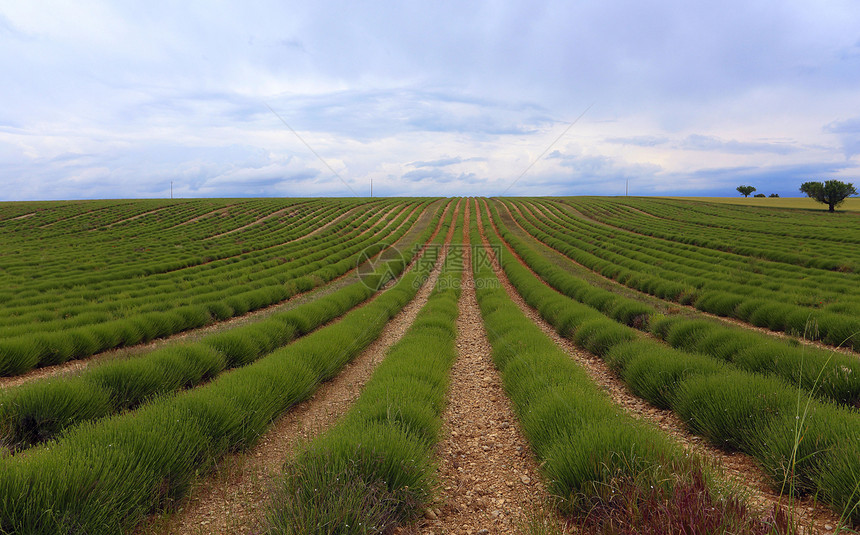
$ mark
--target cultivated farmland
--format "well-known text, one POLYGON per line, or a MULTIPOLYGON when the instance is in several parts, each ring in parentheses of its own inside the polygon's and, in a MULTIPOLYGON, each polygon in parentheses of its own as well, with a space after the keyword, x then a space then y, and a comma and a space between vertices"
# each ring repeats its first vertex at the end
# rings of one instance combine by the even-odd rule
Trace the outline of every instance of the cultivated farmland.
POLYGON ((546 198, 220 199, 0 203, 0 533, 612 533, 850 533, 860 521, 860 213, 663 198, 546 198))

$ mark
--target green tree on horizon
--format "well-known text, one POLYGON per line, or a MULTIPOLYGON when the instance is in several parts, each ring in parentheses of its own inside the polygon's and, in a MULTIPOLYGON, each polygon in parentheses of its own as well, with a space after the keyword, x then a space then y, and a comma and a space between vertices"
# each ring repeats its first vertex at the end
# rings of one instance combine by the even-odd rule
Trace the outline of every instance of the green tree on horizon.
POLYGON ((754 186, 742 185, 736 188, 737 191, 746 197, 747 197, 757 189, 754 186))
POLYGON ((843 202, 846 197, 858 194, 852 183, 846 183, 836 180, 828 180, 824 183, 815 181, 805 182, 800 187, 800 191, 806 194, 817 201, 828 205, 830 212, 835 212, 835 207, 843 202))

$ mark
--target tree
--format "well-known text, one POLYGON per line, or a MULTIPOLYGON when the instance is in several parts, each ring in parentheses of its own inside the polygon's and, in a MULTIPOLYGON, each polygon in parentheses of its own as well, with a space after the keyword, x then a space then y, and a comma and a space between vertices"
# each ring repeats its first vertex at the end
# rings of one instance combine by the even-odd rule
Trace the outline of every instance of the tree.
POLYGON ((749 186, 743 185, 736 187, 737 191, 746 197, 747 197, 757 189, 753 186, 749 186))
POLYGON ((779 194, 775 193, 771 193, 769 196, 769 198, 779 198, 779 194))
POLYGON ((844 199, 852 195, 856 195, 857 192, 852 183, 845 183, 835 180, 829 180, 824 183, 812 181, 803 183, 799 190, 817 201, 829 205, 829 212, 834 212, 835 207, 842 203, 844 199))
POLYGON ((761 193, 757 193, 759 194, 755 194, 754 197, 758 198, 762 198, 766 197, 765 194, 761 193))

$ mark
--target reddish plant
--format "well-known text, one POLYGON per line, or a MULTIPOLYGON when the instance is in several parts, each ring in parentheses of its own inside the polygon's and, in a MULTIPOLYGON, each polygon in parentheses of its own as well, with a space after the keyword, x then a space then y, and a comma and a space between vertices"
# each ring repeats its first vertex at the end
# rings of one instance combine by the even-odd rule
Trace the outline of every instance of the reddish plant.
POLYGON ((764 518, 757 517, 737 496, 717 496, 709 487, 701 470, 696 468, 674 483, 652 487, 631 479, 616 481, 608 491, 598 498, 584 521, 585 532, 610 535, 695 535, 731 533, 735 535, 777 535, 798 533, 783 510, 777 508, 764 518))

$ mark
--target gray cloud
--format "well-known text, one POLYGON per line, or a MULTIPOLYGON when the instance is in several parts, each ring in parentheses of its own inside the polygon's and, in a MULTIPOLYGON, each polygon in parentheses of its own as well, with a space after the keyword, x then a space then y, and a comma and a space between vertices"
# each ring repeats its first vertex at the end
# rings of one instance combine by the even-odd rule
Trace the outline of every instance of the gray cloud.
POLYGON ((860 117, 856 117, 839 121, 835 121, 826 125, 824 128, 827 132, 843 134, 860 134, 860 117))
POLYGON ((777 193, 783 196, 799 196, 799 185, 806 181, 818 179, 823 176, 829 176, 844 171, 851 171, 856 172, 858 166, 853 163, 812 162, 794 165, 783 165, 764 168, 750 166, 701 169, 684 176, 703 184, 703 190, 708 194, 724 194, 731 187, 743 184, 750 184, 755 186, 760 193, 777 193))
POLYGON ((832 122, 824 126, 824 131, 835 134, 840 139, 842 146, 842 150, 846 158, 850 158, 860 153, 860 117, 856 117, 832 122))
POLYGON ((801 148, 787 142, 775 142, 724 140, 715 136, 698 134, 692 134, 677 142, 673 142, 668 136, 635 136, 607 138, 605 142, 613 144, 630 145, 644 147, 670 146, 684 150, 715 151, 736 154, 746 154, 765 153, 786 154, 798 152, 801 148))

